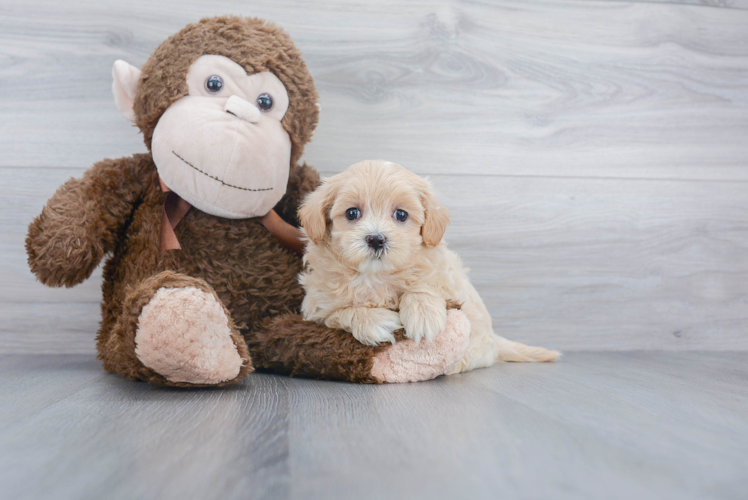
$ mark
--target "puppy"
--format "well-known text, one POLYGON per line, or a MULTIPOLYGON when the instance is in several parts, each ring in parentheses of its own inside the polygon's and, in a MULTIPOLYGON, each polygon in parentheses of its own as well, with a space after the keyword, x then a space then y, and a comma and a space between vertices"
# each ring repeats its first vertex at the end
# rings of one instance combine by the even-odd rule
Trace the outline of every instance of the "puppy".
POLYGON ((469 280, 459 257, 448 249, 442 238, 449 223, 448 213, 436 200, 429 182, 398 165, 383 161, 364 161, 327 180, 305 199, 298 213, 308 241, 300 281, 306 292, 302 305, 302 313, 306 319, 351 332, 356 339, 367 345, 376 345, 381 342, 395 342, 394 331, 404 327, 406 336, 416 342, 433 340, 445 328, 447 304, 460 304, 471 324, 469 347, 463 359, 447 373, 456 373, 489 366, 498 361, 553 361, 559 356, 557 352, 510 341, 493 333, 491 318, 482 300, 469 280))

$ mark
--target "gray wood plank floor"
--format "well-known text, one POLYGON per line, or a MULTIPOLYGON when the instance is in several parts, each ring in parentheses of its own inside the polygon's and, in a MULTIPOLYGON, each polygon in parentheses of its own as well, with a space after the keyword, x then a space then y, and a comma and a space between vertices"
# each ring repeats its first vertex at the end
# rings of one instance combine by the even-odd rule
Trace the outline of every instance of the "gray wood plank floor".
POLYGON ((103 372, 92 355, 0 356, 0 489, 2 498, 300 498, 532 498, 743 499, 748 485, 748 353, 630 353, 572 353, 559 363, 547 365, 509 364, 420 384, 363 386, 255 374, 237 386, 224 390, 168 390, 131 382, 103 372))

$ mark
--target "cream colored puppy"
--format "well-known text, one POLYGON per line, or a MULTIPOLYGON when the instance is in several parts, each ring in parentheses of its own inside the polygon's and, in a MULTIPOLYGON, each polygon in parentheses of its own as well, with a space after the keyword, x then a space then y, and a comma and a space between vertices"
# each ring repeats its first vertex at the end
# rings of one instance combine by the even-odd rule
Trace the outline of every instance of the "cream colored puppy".
POLYGON ((445 329, 447 304, 459 304, 471 324, 469 347, 463 359, 447 373, 457 373, 491 365, 498 361, 553 361, 559 356, 557 352, 510 341, 493 333, 491 318, 482 300, 469 280, 459 257, 448 249, 442 238, 449 222, 447 211, 438 204, 428 181, 391 162, 379 161, 363 161, 328 179, 304 201, 299 212, 302 225, 309 240, 304 258, 305 268, 299 279, 306 292, 301 311, 306 319, 351 332, 356 339, 368 345, 395 341, 393 331, 405 327, 405 336, 419 342, 423 339, 429 342, 445 329))

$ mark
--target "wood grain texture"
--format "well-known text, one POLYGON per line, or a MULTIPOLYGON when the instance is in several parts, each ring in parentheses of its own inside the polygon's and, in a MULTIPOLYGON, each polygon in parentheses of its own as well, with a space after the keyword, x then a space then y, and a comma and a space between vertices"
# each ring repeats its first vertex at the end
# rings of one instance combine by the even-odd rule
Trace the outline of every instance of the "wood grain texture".
POLYGON ((530 2, 386 1, 267 2, 251 5, 237 1, 54 2, 4 2, 0 7, 0 112, 4 117, 0 130, 1 166, 85 167, 104 157, 115 157, 144 150, 137 132, 115 111, 110 91, 112 62, 120 57, 140 66, 160 41, 189 22, 219 13, 251 14, 274 20, 289 31, 304 53, 321 92, 322 118, 306 160, 325 169, 338 170, 361 159, 385 157, 424 173, 464 172, 486 174, 747 180, 748 134, 748 11, 671 3, 587 1, 530 2))
POLYGON ((551 365, 503 364, 488 369, 417 384, 370 386, 293 379, 255 374, 231 389, 182 391, 152 387, 103 373, 92 356, 0 356, 0 483, 5 498, 250 498, 295 499, 442 498, 667 499, 743 499, 748 485, 748 356, 744 353, 638 353, 574 353, 551 365))
MULTIPOLYGON (((563 350, 683 349, 748 350, 748 206, 744 183, 712 182, 434 175, 431 179, 453 216, 445 239, 472 270, 472 279, 491 312, 497 332, 510 338, 563 350)), ((3 201, 0 279, 15 286, 0 289, 0 352, 46 352, 91 353, 94 347, 93 338, 99 318, 100 273, 74 289, 49 289, 38 283, 28 270, 22 246, 27 224, 60 183, 81 169, 0 169, 0 183, 15 194, 3 201)))
POLYGON ((744 0, 609 0, 607 1, 628 2, 633 1, 638 2, 661 3, 670 4, 677 3, 725 9, 740 9, 744 10, 748 9, 748 1, 744 0))
POLYGON ((104 157, 118 157, 145 150, 139 135, 116 111, 111 94, 111 64, 119 57, 140 66, 162 39, 200 17, 229 12, 273 19, 288 30, 303 51, 320 90, 323 113, 305 160, 330 175, 363 158, 387 158, 431 177, 454 215, 447 239, 473 271, 473 279, 493 315, 497 331, 515 339, 567 350, 685 349, 748 350, 748 196, 748 39, 746 1, 714 0, 675 2, 579 1, 538 2, 425 0, 372 2, 333 0, 312 3, 289 0, 251 4, 239 1, 56 2, 41 1, 0 3, 0 262, 0 352, 91 353, 99 316, 100 272, 75 289, 54 290, 41 287, 28 272, 22 244, 27 225, 60 183, 104 157))

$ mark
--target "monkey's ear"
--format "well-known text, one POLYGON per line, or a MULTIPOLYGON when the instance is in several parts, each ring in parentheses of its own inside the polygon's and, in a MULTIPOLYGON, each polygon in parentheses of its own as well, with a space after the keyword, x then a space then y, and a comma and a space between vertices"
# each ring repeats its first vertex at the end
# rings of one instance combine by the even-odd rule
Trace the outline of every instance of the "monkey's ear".
POLYGON ((114 64, 112 72, 113 80, 112 89, 116 106, 125 118, 134 123, 135 117, 133 105, 141 72, 141 70, 131 65, 123 60, 117 60, 114 64))
POLYGON ((331 208, 337 193, 336 187, 328 182, 325 182, 313 192, 307 195, 299 209, 299 219, 307 235, 312 243, 317 243, 323 240, 327 231, 327 223, 328 213, 331 208))
POLYGON ((430 183, 427 183, 422 195, 422 200, 425 210, 425 220, 421 232, 422 237, 424 244, 428 247, 433 247, 439 244, 442 239, 450 221, 449 213, 437 200, 430 183))

